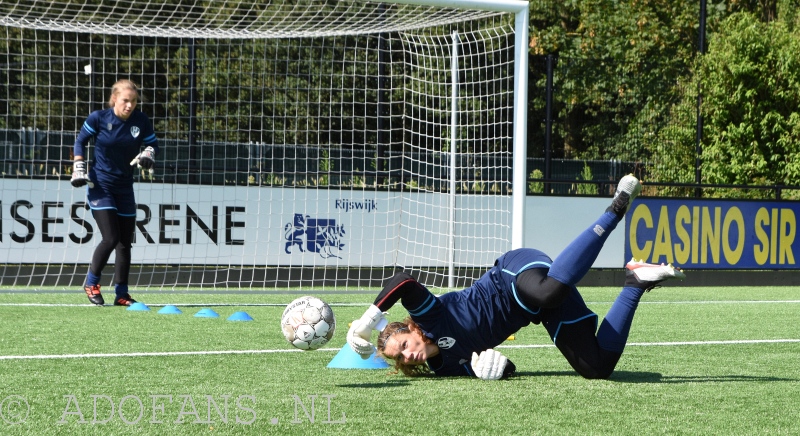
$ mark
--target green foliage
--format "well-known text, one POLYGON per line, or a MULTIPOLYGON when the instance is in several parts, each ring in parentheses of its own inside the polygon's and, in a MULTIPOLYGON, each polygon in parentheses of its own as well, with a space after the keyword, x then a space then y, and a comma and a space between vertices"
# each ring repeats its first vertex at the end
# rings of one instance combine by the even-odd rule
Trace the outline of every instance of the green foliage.
MULTIPOLYGON (((581 195, 598 195, 598 185, 591 183, 578 183, 576 189, 577 193, 581 195)), ((584 166, 578 180, 589 181, 593 181, 593 176, 591 168, 588 163, 584 162, 584 166)))
MULTIPOLYGON (((30 127, 75 133, 89 112, 108 99, 108 89, 123 71, 143 86, 142 108, 154 121, 159 138, 187 142, 190 118, 196 121, 194 139, 220 148, 250 142, 321 147, 333 146, 371 148, 404 135, 398 143, 418 145, 424 151, 443 152, 449 147, 449 134, 450 100, 430 85, 451 80, 440 74, 453 29, 468 30, 461 34, 464 59, 481 68, 463 68, 459 80, 477 85, 461 88, 459 142, 463 153, 506 151, 510 143, 485 130, 509 128, 510 104, 486 100, 502 83, 494 79, 508 75, 508 63, 496 62, 493 49, 507 44, 507 35, 490 36, 463 23, 390 37, 391 51, 415 64, 410 67, 394 60, 385 65, 388 85, 385 108, 378 108, 377 36, 316 38, 288 39, 197 39, 193 46, 196 62, 195 118, 189 117, 189 43, 188 39, 50 31, 7 27, 0 40, 5 86, 0 88, 0 128, 30 127), (94 89, 81 69, 91 58, 94 63, 94 89), (380 127, 374 111, 383 109, 387 116, 380 127)), ((697 57, 699 3, 694 0, 569 0, 558 2, 530 2, 530 51, 529 157, 543 157, 545 92, 544 55, 556 56, 552 157, 570 159, 615 159, 643 164, 654 181, 695 182, 697 101, 702 94, 705 125, 700 168, 704 183, 759 184, 797 184, 800 179, 800 135, 798 41, 800 0, 712 2, 707 5, 708 53, 697 57)), ((158 18, 168 25, 183 26, 188 15, 212 27, 251 18, 286 2, 232 4, 206 1, 191 6, 169 1, 160 6, 158 18)), ((312 3, 332 20, 344 19, 335 1, 312 3)), ((109 11, 124 18, 121 24, 141 23, 142 18, 111 4, 109 11)), ((479 183, 458 188, 464 192, 487 192, 496 188, 479 183)), ((329 175, 296 183, 330 185, 329 175)), ((273 183, 254 176, 228 183, 273 183)), ((686 189, 662 188, 662 194, 687 195, 686 189)), ((544 188, 533 181, 527 188, 538 193, 544 188)), ((510 25, 510 16, 489 19, 510 25)), ((28 168, 27 172, 46 173, 47 169, 28 168)), ((733 195, 718 189, 712 195, 733 195)), ((366 181, 352 179, 356 187, 366 181)), ((86 20, 96 19, 88 10, 86 20)))
POLYGON ((702 113, 705 119, 701 168, 704 182, 722 184, 797 184, 800 179, 800 74, 800 35, 788 31, 787 26, 779 21, 763 23, 750 13, 736 13, 726 20, 710 42, 709 52, 701 61, 697 77, 703 89, 702 113))
POLYGON ((359 175, 354 175, 351 180, 351 186, 354 187, 358 188, 362 188, 366 187, 366 183, 363 177, 359 175))
MULTIPOLYGON (((319 162, 319 166, 318 169, 320 173, 327 173, 333 170, 333 164, 329 157, 329 152, 326 150, 322 150, 319 162)), ((321 174, 317 182, 317 186, 327 186, 329 183, 329 174, 321 174)))
MULTIPOLYGON (((531 13, 531 49, 534 54, 558 54, 555 76, 554 106, 558 114, 553 133, 554 151, 558 156, 582 159, 619 159, 625 161, 645 160, 653 153, 657 132, 670 124, 667 108, 678 98, 674 86, 687 72, 695 53, 697 19, 699 11, 697 2, 685 0, 629 1, 591 0, 562 2, 533 2, 531 13)), ((544 119, 544 95, 539 95, 531 103, 530 125, 541 125, 540 119, 544 119)), ((542 64, 536 64, 535 86, 543 88, 542 64)), ((709 14, 709 23, 717 22, 722 11, 712 8, 709 14)), ((531 150, 530 155, 540 156, 541 150, 531 150)))
MULTIPOLYGON (((690 183, 695 181, 696 131, 698 92, 702 93, 702 113, 704 125, 699 167, 703 183, 754 185, 787 184, 796 185, 800 179, 798 159, 800 150, 800 122, 797 103, 800 99, 800 67, 797 56, 800 38, 785 21, 762 22, 754 14, 738 11, 722 22, 710 37, 708 53, 694 61, 691 74, 677 87, 681 92, 681 99, 669 109, 670 125, 658 132, 652 176, 656 179, 690 183)), ((771 192, 757 190, 715 189, 703 191, 706 196, 736 198, 764 198, 773 196, 771 192)), ((668 195, 690 195, 690 189, 662 188, 660 193, 668 195)))
MULTIPOLYGON (((697 103, 698 89, 697 84, 688 79, 679 85, 683 93, 682 98, 668 109, 668 116, 671 122, 658 132, 652 149, 653 155, 657 157, 653 160, 651 170, 651 178, 655 180, 690 183, 695 181, 697 103)), ((660 187, 662 195, 679 196, 685 196, 691 193, 684 188, 660 187)))
MULTIPOLYGON (((538 181, 533 181, 528 183, 528 193, 534 193, 539 194, 544 192, 544 182, 538 181)), ((544 176, 541 170, 535 169, 530 173, 529 178, 534 179, 542 179, 544 176)))

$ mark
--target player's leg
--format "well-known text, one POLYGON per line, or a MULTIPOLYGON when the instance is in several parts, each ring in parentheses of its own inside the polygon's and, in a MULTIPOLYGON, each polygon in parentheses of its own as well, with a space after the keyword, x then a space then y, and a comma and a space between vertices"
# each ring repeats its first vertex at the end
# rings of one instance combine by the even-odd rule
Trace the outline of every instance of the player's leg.
POLYGON ((114 305, 121 306, 128 306, 136 302, 128 292, 128 281, 131 262, 131 250, 135 227, 137 208, 133 188, 132 186, 128 188, 118 190, 115 194, 115 198, 118 208, 118 221, 119 237, 115 249, 115 296, 114 305))
POLYGON ((588 308, 578 291, 572 287, 566 300, 562 305, 553 309, 543 309, 541 316, 542 324, 548 332, 555 345, 577 373, 588 379, 596 379, 609 378, 621 354, 616 352, 605 350, 599 346, 596 334, 598 316, 588 308))
POLYGON ((84 290, 90 302, 99 305, 104 305, 104 300, 100 291, 100 282, 102 273, 118 241, 117 206, 114 195, 106 189, 105 184, 95 183, 87 189, 87 199, 97 226, 100 232, 101 241, 94 250, 90 266, 84 286, 84 290))
POLYGON ((613 372, 623 352, 628 339, 633 319, 642 295, 662 281, 673 278, 684 278, 685 276, 680 270, 667 265, 655 265, 631 261, 627 266, 625 285, 595 333, 597 315, 591 314, 577 291, 570 293, 570 297, 560 308, 543 313, 543 322, 558 348, 577 372, 587 378, 608 378, 613 372))
POLYGON ((136 218, 135 216, 119 216, 118 220, 120 232, 120 238, 115 250, 115 299, 114 304, 127 306, 136 302, 128 292, 128 284, 131 261, 131 250, 136 218))
POLYGON ((622 290, 601 323, 595 338, 594 331, 585 326, 574 329, 569 327, 560 334, 563 340, 559 342, 558 347, 574 367, 579 364, 583 367, 577 371, 587 378, 608 378, 612 373, 622 355, 627 342, 636 309, 645 289, 626 285, 622 290))
POLYGON ((578 235, 556 258, 551 265, 548 275, 559 282, 570 285, 575 285, 584 277, 594 263, 609 235, 623 218, 625 214, 636 197, 641 191, 641 184, 633 175, 626 175, 620 180, 612 203, 603 215, 589 227, 578 235))
POLYGON ((92 213, 101 235, 101 241, 96 248, 93 254, 91 264, 90 271, 96 278, 98 283, 101 275, 112 253, 119 242, 120 237, 117 211, 112 209, 104 209, 102 210, 93 210, 92 213))
POLYGON ((573 368, 581 376, 588 379, 606 379, 611 376, 622 354, 621 352, 607 350, 599 346, 597 338, 595 334, 598 317, 594 316, 570 323, 561 324, 555 345, 573 368))
POLYGON ((517 276, 515 283, 516 296, 520 299, 525 308, 553 308, 561 305, 573 287, 549 277, 547 268, 532 268, 524 271, 517 276))
POLYGON ((119 240, 119 233, 117 219, 117 211, 114 209, 93 209, 92 214, 94 218, 101 235, 101 241, 94 250, 89 271, 84 285, 84 289, 91 303, 101 305, 105 303, 100 292, 100 282, 103 270, 107 264, 109 258, 119 240))
POLYGON ((603 349, 615 352, 622 353, 626 344, 636 309, 643 294, 665 280, 675 278, 684 279, 686 274, 670 265, 655 265, 631 260, 626 266, 626 281, 622 290, 606 315, 597 332, 598 345, 603 349))
POLYGON ((594 263, 610 233, 624 217, 631 204, 641 190, 641 184, 633 175, 627 175, 620 180, 612 203, 603 215, 573 240, 552 263, 549 269, 532 269, 524 271, 516 278, 516 292, 525 307, 553 308, 561 304, 574 286, 584 277, 594 263))

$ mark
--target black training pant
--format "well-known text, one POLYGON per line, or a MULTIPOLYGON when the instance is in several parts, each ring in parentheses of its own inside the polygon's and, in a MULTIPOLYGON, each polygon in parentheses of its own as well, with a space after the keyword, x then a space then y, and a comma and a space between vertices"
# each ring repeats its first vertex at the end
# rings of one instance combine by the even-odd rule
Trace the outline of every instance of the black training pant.
POLYGON ((99 228, 102 238, 101 242, 96 248, 93 254, 91 266, 92 273, 99 277, 107 264, 112 252, 115 252, 115 273, 114 284, 124 284, 128 282, 131 260, 131 250, 135 227, 136 216, 119 216, 115 210, 111 209, 102 210, 93 210, 92 213, 99 228))

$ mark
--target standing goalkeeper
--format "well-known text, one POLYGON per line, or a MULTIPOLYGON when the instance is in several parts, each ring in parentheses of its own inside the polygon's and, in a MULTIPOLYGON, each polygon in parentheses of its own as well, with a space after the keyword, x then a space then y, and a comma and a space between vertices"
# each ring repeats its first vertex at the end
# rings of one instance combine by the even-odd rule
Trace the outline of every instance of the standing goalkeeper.
POLYGON ((71 183, 75 188, 88 185, 87 196, 88 202, 102 237, 102 241, 95 249, 84 287, 85 292, 90 302, 97 305, 104 305, 104 300, 100 290, 101 275, 112 252, 115 252, 115 294, 114 305, 128 306, 136 302, 128 293, 128 278, 131 261, 131 248, 135 227, 137 207, 133 187, 133 167, 136 163, 143 168, 152 170, 158 149, 157 139, 151 122, 147 116, 136 108, 139 98, 137 85, 129 80, 120 80, 113 85, 108 104, 109 108, 91 113, 83 125, 74 145, 74 159, 71 183), (92 167, 87 173, 86 148, 90 138, 94 138, 94 157, 92 167))
POLYGON ((629 174, 620 181, 613 202, 603 215, 581 234, 553 261, 543 252, 532 249, 517 249, 500 256, 493 267, 467 289, 436 296, 408 274, 400 273, 390 278, 373 304, 360 319, 353 322, 347 336, 349 345, 365 359, 375 350, 369 341, 373 330, 380 330, 377 343, 380 354, 394 361, 397 369, 410 376, 431 372, 438 376, 474 376, 487 380, 506 378, 514 373, 516 366, 493 348, 524 326, 533 323, 543 325, 556 346, 575 370, 584 378, 609 378, 622 354, 639 300, 645 292, 663 280, 686 277, 681 271, 669 265, 656 265, 633 261, 626 264, 626 283, 598 329, 598 316, 588 308, 575 286, 593 264, 610 233, 624 217, 632 202, 641 190, 641 183, 629 174), (399 301, 411 316, 404 322, 386 323, 383 313, 399 301))

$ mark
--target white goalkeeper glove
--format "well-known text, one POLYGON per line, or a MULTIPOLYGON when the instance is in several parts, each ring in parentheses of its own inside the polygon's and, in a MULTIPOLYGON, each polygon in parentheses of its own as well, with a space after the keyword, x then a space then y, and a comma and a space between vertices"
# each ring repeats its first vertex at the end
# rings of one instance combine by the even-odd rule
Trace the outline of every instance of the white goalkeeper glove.
POLYGON ((483 380, 498 380, 503 376, 504 370, 509 360, 499 352, 492 349, 488 349, 478 354, 473 351, 471 363, 471 366, 477 377, 483 380))
POLYGON ((367 359, 376 351, 370 341, 372 332, 374 330, 382 331, 388 323, 382 311, 376 305, 371 305, 360 319, 353 321, 347 335, 347 342, 354 351, 359 354, 362 359, 367 359))
POLYGON ((93 185, 87 174, 86 167, 86 162, 82 160, 77 160, 73 162, 73 169, 71 178, 70 183, 71 181, 72 186, 77 188, 82 187, 88 184, 91 189, 93 185))
POLYGON ((148 170, 152 175, 155 161, 155 151, 153 147, 148 146, 131 161, 130 165, 132 166, 137 165, 142 168, 148 170))

